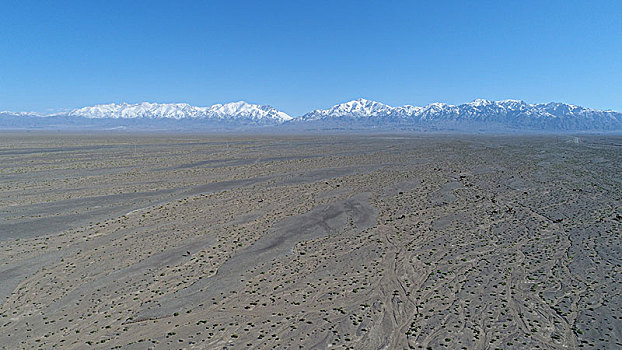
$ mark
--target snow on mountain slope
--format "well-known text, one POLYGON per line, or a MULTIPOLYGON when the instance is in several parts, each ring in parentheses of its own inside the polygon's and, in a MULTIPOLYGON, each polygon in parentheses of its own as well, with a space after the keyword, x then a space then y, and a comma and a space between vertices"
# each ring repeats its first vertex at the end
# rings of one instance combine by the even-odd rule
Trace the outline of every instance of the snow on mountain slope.
POLYGON ((151 103, 145 102, 138 104, 126 104, 128 103, 97 105, 73 110, 67 114, 69 116, 91 118, 133 119, 137 118, 150 119, 211 119, 224 120, 274 122, 281 123, 293 119, 288 115, 270 106, 264 106, 252 104, 241 101, 224 104, 217 104, 210 107, 198 107, 189 105, 184 103, 166 104, 151 103))
POLYGON ((209 117, 216 117, 222 119, 235 118, 239 119, 260 120, 273 120, 279 122, 284 122, 293 119, 291 116, 272 107, 267 105, 255 105, 240 101, 241 102, 236 102, 224 104, 218 104, 211 106, 208 110, 209 117))
POLYGON ((497 101, 478 99, 466 104, 454 105, 443 103, 432 103, 422 107, 407 105, 399 107, 393 107, 377 102, 360 99, 336 105, 327 110, 315 110, 296 119, 297 122, 312 121, 343 121, 350 118, 353 122, 364 120, 368 123, 372 122, 379 126, 391 123, 412 124, 451 123, 464 126, 479 124, 486 124, 512 128, 518 128, 548 130, 617 130, 622 129, 622 113, 610 111, 601 111, 563 103, 529 104, 519 100, 507 100, 497 101))
POLYGON ((366 118, 390 114, 393 108, 387 105, 381 103, 360 98, 359 99, 336 105, 327 110, 316 110, 307 114, 301 118, 305 120, 318 120, 328 118, 340 117, 361 118, 366 118))
POLYGON ((117 104, 106 104, 91 106, 73 110, 68 113, 69 116, 77 116, 89 118, 113 118, 117 119, 136 118, 147 118, 151 119, 168 118, 176 119, 189 118, 196 118, 201 116, 205 112, 205 108, 191 106, 187 104, 163 104, 143 102, 139 104, 129 104, 125 103, 117 104))

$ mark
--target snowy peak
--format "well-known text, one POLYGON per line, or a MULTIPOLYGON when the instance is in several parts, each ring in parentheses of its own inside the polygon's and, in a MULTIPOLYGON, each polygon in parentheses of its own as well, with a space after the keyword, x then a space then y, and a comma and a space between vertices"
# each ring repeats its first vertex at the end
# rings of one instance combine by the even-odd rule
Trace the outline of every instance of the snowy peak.
POLYGON ((270 106, 250 104, 243 101, 224 104, 217 104, 210 107, 198 107, 183 103, 162 104, 145 102, 137 104, 129 104, 125 103, 117 104, 106 104, 91 106, 73 110, 66 115, 70 116, 97 119, 103 118, 122 119, 198 119, 247 121, 269 123, 281 123, 293 119, 288 115, 270 106))
POLYGON ((254 120, 274 120, 280 122, 284 122, 293 119, 291 116, 272 107, 267 105, 256 105, 247 103, 243 101, 234 102, 225 104, 218 104, 211 106, 208 110, 208 114, 213 117, 217 117, 222 119, 226 119, 232 117, 254 120))
POLYGON ((385 115, 393 110, 393 107, 374 101, 372 101, 362 98, 336 105, 327 110, 316 110, 301 117, 304 120, 317 120, 334 117, 366 118, 385 115))
POLYGON ((475 100, 467 104, 473 107, 477 107, 488 106, 494 104, 495 102, 491 100, 483 99, 475 99, 475 100))
POLYGON ((363 98, 358 98, 360 99, 350 101, 345 103, 334 106, 330 110, 331 113, 337 113, 343 115, 372 116, 377 115, 393 109, 389 106, 379 102, 367 100, 363 98))

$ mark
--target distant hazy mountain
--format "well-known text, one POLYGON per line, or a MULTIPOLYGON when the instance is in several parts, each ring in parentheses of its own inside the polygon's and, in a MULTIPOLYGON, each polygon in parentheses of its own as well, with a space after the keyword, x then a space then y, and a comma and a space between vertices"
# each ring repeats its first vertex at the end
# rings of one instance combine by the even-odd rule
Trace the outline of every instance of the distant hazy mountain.
POLYGON ((494 101, 479 99, 469 103, 458 105, 435 103, 420 107, 409 105, 394 107, 379 102, 362 99, 357 99, 322 110, 316 110, 294 119, 285 113, 270 106, 236 102, 205 107, 197 107, 182 103, 170 104, 147 103, 133 104, 109 104, 86 107, 58 114, 44 116, 33 113, 0 112, 0 129, 112 129, 125 128, 135 130, 147 129, 182 130, 232 130, 250 129, 258 126, 269 127, 284 131, 311 130, 359 130, 363 129, 394 130, 489 132, 503 131, 518 132, 622 131, 622 113, 592 109, 562 103, 530 104, 517 100, 494 101))

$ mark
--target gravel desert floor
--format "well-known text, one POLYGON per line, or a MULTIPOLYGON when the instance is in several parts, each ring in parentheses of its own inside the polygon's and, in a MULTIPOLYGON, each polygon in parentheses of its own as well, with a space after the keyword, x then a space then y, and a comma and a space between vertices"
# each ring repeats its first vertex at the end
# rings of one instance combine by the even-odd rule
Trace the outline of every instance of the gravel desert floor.
POLYGON ((432 135, 252 136, 1 133, 0 138, 0 349, 247 349, 533 349, 622 349, 622 136, 452 136, 432 135))

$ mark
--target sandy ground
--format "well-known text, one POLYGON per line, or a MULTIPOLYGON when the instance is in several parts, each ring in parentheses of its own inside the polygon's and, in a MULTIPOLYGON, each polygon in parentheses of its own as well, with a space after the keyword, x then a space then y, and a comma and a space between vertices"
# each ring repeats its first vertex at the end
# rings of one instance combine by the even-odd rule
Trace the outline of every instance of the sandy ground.
POLYGON ((135 349, 306 349, 572 349, 579 348, 612 349, 622 347, 622 235, 622 137, 586 136, 576 145, 572 137, 360 136, 307 136, 73 135, 0 133, 0 349, 68 348, 135 349))

